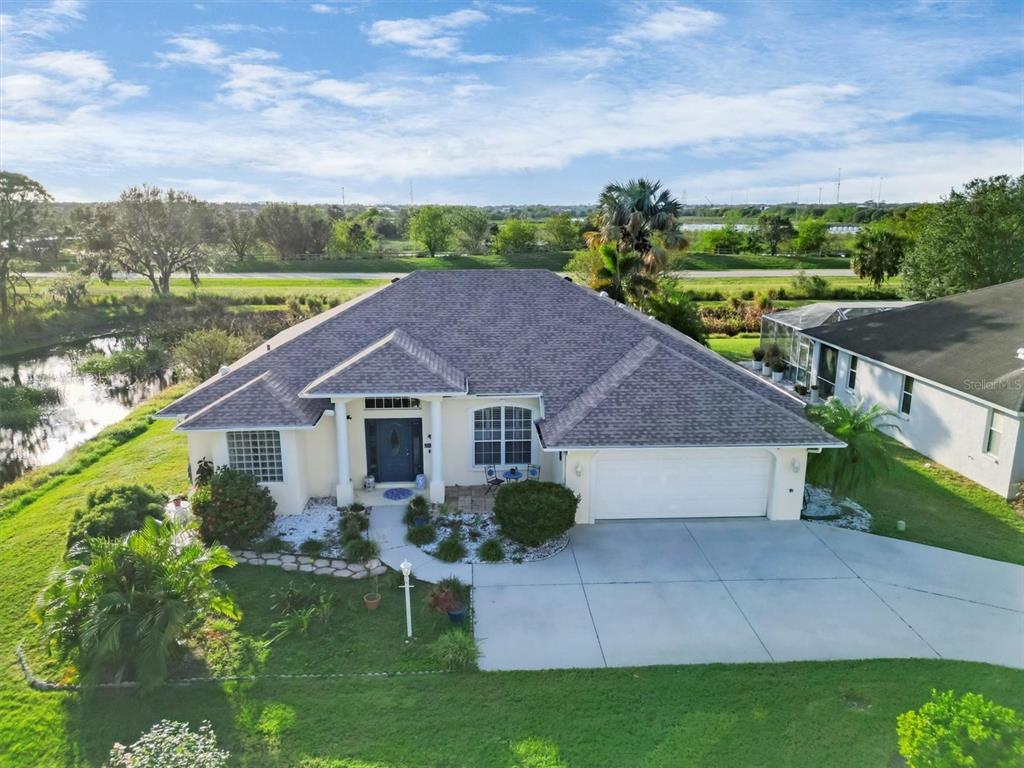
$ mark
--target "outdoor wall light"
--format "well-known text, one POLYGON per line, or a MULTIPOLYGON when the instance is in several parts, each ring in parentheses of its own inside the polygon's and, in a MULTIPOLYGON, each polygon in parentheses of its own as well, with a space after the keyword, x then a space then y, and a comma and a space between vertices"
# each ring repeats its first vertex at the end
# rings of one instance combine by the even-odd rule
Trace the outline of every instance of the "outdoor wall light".
POLYGON ((791 463, 792 470, 795 472, 799 472, 801 468, 801 463, 798 459, 794 458, 791 463))
POLYGON ((574 471, 577 477, 582 477, 583 472, 583 468, 581 463, 577 462, 574 467, 574 471))

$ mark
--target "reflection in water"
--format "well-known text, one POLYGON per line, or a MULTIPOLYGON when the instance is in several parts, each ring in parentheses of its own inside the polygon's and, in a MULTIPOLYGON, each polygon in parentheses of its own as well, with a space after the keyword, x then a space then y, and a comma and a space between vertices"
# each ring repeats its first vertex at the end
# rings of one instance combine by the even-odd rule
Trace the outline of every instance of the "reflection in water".
POLYGON ((110 381, 99 381, 78 372, 75 367, 78 360, 87 355, 99 353, 108 354, 121 348, 121 341, 114 337, 104 337, 78 346, 53 349, 41 356, 0 360, 0 382, 17 383, 36 388, 51 387, 57 389, 61 396, 58 404, 45 406, 40 421, 29 429, 19 430, 0 429, 0 486, 9 483, 28 470, 58 460, 71 448, 94 436, 105 427, 123 418, 132 408, 170 384, 170 373, 133 381, 119 377, 110 381))

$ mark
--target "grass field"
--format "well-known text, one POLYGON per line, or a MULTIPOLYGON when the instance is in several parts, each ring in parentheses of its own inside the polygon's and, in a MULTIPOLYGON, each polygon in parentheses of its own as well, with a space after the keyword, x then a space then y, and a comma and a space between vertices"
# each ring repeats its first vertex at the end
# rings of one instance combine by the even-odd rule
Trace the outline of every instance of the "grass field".
POLYGON ((839 257, 823 257, 794 255, 744 254, 724 254, 694 253, 686 252, 682 257, 673 260, 672 268, 684 270, 776 269, 850 269, 850 259, 839 257))
MULTIPOLYGON (((114 480, 140 477, 168 492, 184 486, 185 441, 161 420, 82 471, 64 476, 57 472, 43 495, 0 521, 0 767, 100 766, 114 740, 130 741, 162 717, 197 722, 209 719, 238 766, 305 766, 309 768, 414 768, 452 766, 517 768, 729 766, 893 766, 896 714, 921 705, 931 688, 979 691, 1007 706, 1024 710, 1024 672, 978 664, 920 660, 671 667, 526 673, 473 673, 411 677, 272 680, 164 688, 147 695, 122 690, 86 694, 34 692, 27 688, 14 661, 13 646, 32 631, 27 609, 61 555, 69 517, 89 489, 114 480)), ((401 644, 401 610, 388 596, 375 617, 345 609, 330 632, 272 648, 266 671, 424 668, 420 650, 401 644)), ((247 614, 241 630, 258 635, 269 622, 268 597, 287 577, 279 571, 240 567, 226 575, 247 614)), ((921 505, 920 518, 911 518, 910 532, 925 525, 935 502, 954 503, 947 478, 938 478, 943 490, 928 489, 937 479, 916 467, 906 468, 918 478, 899 483, 915 497, 895 496, 890 504, 907 518, 907 506, 921 505)), ((977 511, 961 523, 961 537, 978 528, 977 508, 987 502, 968 490, 964 502, 977 511)), ((353 603, 361 586, 335 584, 353 603)), ((431 630, 418 614, 417 628, 426 638, 431 630)), ((74 468, 74 455, 60 465, 74 468)))
POLYGON ((760 344, 760 336, 756 334, 740 334, 736 336, 715 336, 708 339, 709 348, 734 362, 739 362, 752 359, 751 354, 754 348, 760 344))

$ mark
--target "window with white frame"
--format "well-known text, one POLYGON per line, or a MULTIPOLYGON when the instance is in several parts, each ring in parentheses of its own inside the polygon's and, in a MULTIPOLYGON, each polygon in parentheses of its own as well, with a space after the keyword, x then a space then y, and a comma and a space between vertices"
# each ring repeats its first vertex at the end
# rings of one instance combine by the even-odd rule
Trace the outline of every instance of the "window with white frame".
POLYGON ((419 409, 421 405, 419 398, 399 397, 374 397, 374 398, 364 398, 364 409, 419 409))
POLYGON ((475 466, 529 464, 532 460, 532 411, 528 408, 516 406, 493 406, 474 410, 473 421, 473 441, 474 455, 473 462, 475 466))
POLYGON ((906 416, 910 416, 913 396, 914 380, 911 376, 904 376, 900 401, 900 405, 899 409, 900 413, 906 416))
POLYGON ((847 389, 851 392, 855 390, 858 364, 859 358, 851 355, 850 357, 849 368, 847 374, 847 389))
POLYGON ((260 430, 256 431, 227 431, 228 463, 231 468, 253 475, 260 482, 283 482, 283 467, 279 432, 271 430, 260 430))
POLYGON ((998 456, 1002 437, 1004 422, 1004 416, 1000 413, 990 409, 989 415, 988 426, 986 433, 984 448, 984 453, 998 456))

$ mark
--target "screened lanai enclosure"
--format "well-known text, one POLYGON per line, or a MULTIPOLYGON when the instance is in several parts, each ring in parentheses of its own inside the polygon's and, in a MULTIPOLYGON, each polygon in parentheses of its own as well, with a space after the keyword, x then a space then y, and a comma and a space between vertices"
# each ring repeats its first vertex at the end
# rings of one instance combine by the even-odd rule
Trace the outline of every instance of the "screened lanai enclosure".
POLYGON ((766 349, 773 344, 778 346, 781 358, 787 363, 784 379, 793 384, 810 386, 812 379, 812 364, 817 364, 816 382, 820 397, 827 398, 833 394, 838 353, 834 348, 824 345, 815 359, 812 340, 802 332, 806 329, 832 324, 898 307, 906 306, 915 302, 888 301, 884 302, 817 303, 772 313, 762 316, 760 343, 766 349))

